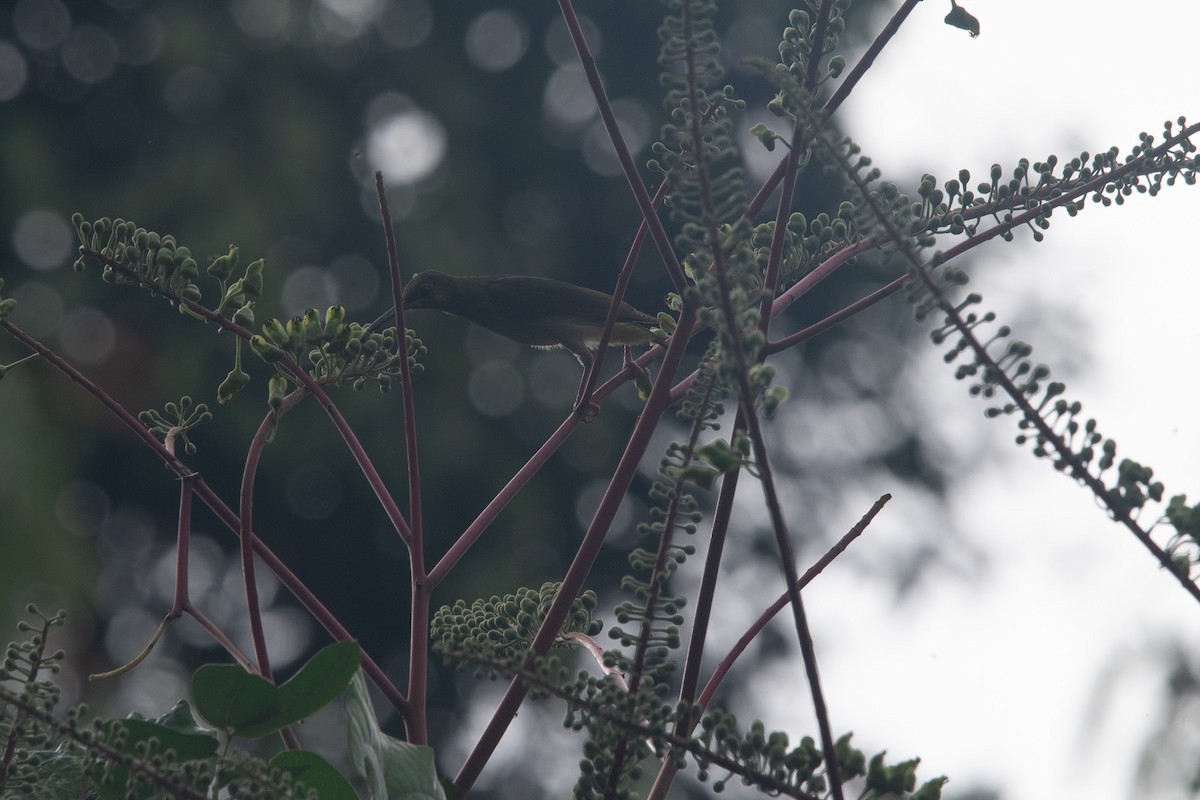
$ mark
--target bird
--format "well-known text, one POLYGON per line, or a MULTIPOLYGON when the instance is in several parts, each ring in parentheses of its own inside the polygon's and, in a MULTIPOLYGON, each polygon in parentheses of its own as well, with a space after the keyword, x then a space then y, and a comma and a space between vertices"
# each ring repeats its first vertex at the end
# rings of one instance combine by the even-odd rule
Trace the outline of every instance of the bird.
MULTIPOLYGON (((402 290, 404 310, 435 309, 460 317, 516 342, 542 349, 562 348, 572 353, 584 369, 584 379, 593 360, 613 298, 608 294, 550 278, 519 275, 484 275, 456 276, 433 270, 416 274, 402 290)), ((626 347, 658 341, 650 328, 659 324, 659 319, 621 302, 608 345, 626 347)), ((369 327, 376 329, 394 320, 395 308, 380 315, 369 327)))

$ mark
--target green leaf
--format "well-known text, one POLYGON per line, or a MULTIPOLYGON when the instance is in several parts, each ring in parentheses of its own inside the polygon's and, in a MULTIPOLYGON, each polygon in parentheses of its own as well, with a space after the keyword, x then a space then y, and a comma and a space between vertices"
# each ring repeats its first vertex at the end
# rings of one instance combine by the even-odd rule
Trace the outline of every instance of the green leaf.
POLYGON ((208 722, 214 726, 246 738, 259 738, 304 719, 330 702, 345 689, 359 665, 361 654, 357 641, 344 641, 327 646, 314 655, 291 680, 277 687, 262 678, 234 665, 207 665, 198 669, 192 681, 192 696, 198 713, 208 722))
POLYGON ((293 779, 301 783, 308 789, 317 791, 321 800, 359 800, 351 784, 331 765, 317 754, 308 751, 292 750, 280 752, 269 761, 270 765, 290 773, 293 779))
POLYGON ((259 675, 248 673, 242 667, 234 665, 204 665, 197 669, 192 679, 191 696, 196 711, 204 721, 219 729, 235 733, 273 718, 283 706, 277 688, 259 675))
POLYGON ((410 744, 384 734, 380 729, 368 695, 365 680, 359 672, 354 675, 346 700, 349 732, 350 756, 355 768, 365 779, 372 797, 383 800, 445 800, 446 795, 438 778, 434 762, 434 751, 428 747, 410 744))
POLYGON ((248 738, 258 738, 291 724, 299 722, 331 702, 344 691, 357 671, 361 660, 361 651, 357 641, 349 640, 329 645, 321 649, 301 668, 299 672, 277 689, 280 707, 274 716, 235 732, 241 736, 248 738))

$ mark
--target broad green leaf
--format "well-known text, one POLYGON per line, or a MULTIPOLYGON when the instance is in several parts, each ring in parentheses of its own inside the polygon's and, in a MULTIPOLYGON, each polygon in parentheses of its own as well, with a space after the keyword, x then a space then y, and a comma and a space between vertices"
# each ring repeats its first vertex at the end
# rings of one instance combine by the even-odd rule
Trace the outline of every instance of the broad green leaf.
POLYGON ((334 700, 347 686, 359 667, 362 655, 358 643, 352 640, 331 644, 321 649, 289 680, 276 689, 280 707, 269 717, 236 730, 235 734, 248 738, 257 738, 303 720, 334 700))
POLYGON ((279 687, 286 709, 297 712, 296 722, 325 706, 346 689, 359 667, 361 660, 361 651, 358 642, 352 640, 339 642, 326 646, 313 656, 296 675, 279 687))
POLYGON ((352 640, 328 645, 312 657, 291 680, 277 687, 259 676, 251 674, 234 665, 207 665, 197 670, 192 683, 192 694, 197 713, 206 721, 214 726, 246 738, 259 738, 302 720, 330 702, 345 688, 358 666, 361 656, 358 644, 352 640))
POLYGON ((194 708, 202 719, 218 729, 236 733, 270 719, 280 711, 282 704, 277 688, 261 676, 249 673, 238 665, 204 665, 197 669, 192 679, 191 692, 194 708))
POLYGON ((386 735, 380 729, 368 695, 366 683, 361 671, 354 674, 346 700, 348 720, 351 760, 355 768, 365 779, 374 800, 445 800, 446 795, 437 775, 432 748, 411 744, 386 735))

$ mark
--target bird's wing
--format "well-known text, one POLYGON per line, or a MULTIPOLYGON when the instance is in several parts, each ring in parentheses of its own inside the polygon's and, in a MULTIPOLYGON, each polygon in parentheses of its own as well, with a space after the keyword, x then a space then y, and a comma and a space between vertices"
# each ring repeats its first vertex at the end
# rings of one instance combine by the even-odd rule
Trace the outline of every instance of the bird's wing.
MULTIPOLYGON (((602 325, 605 320, 612 297, 601 292, 549 279, 532 278, 528 276, 498 276, 490 285, 489 298, 510 310, 513 314, 526 320, 553 319, 569 317, 582 323, 602 325)), ((625 304, 634 313, 632 317, 623 310, 618 319, 624 321, 639 321, 640 312, 625 304)))

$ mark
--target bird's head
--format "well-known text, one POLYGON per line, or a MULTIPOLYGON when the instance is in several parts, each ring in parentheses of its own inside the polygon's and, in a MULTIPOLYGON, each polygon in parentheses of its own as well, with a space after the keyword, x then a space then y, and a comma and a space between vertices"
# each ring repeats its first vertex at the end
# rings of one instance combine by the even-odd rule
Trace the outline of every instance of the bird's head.
POLYGON ((433 309, 451 311, 458 279, 447 274, 435 271, 427 271, 415 275, 404 288, 403 293, 404 309, 433 309))

